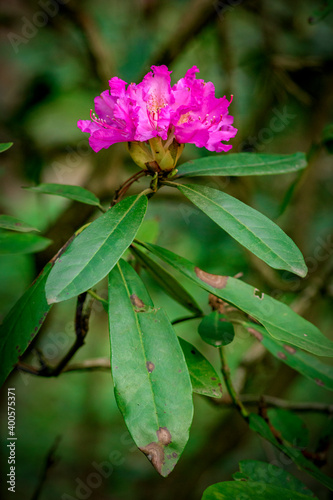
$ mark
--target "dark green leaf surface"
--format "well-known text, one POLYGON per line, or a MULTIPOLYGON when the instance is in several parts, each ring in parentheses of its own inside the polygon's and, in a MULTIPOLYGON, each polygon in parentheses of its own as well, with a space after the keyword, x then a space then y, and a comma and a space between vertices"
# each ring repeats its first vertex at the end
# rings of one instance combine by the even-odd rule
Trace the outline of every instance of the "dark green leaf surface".
POLYGON ((158 263, 145 253, 141 251, 136 247, 133 247, 133 251, 139 261, 147 271, 172 299, 176 300, 179 303, 192 312, 197 313, 203 313, 195 300, 179 282, 174 277, 174 276, 167 271, 158 263))
POLYGON ((282 488, 274 485, 266 484, 263 482, 252 482, 248 481, 242 482, 233 482, 225 481, 227 482, 218 483, 207 488, 202 496, 202 500, 239 500, 237 499, 251 500, 308 500, 309 496, 296 492, 292 492, 288 489, 282 488))
POLYGON ((111 351, 111 365, 117 403, 129 430, 137 446, 151 461, 157 471, 163 476, 167 476, 175 466, 187 442, 193 414, 192 387, 184 355, 172 326, 162 309, 155 308, 142 281, 130 265, 122 260, 109 275, 109 316, 111 351))
POLYGON ((11 142, 7 143, 0 143, 0 153, 5 151, 9 149, 9 148, 13 146, 13 143, 11 142))
POLYGON ((0 228, 3 228, 8 230, 12 230, 16 231, 21 232, 40 231, 21 220, 9 215, 2 214, 1 216, 0 214, 0 228))
POLYGON ((301 152, 289 155, 262 154, 250 153, 234 153, 226 155, 211 156, 187 162, 179 167, 177 177, 212 176, 212 175, 221 176, 236 176, 259 175, 272 175, 298 171, 306 167, 307 163, 305 154, 301 152))
POLYGON ((276 440, 269 426, 261 416, 252 413, 249 418, 249 424, 251 429, 256 432, 275 446, 282 451, 293 460, 298 467, 304 470, 328 488, 333 491, 333 479, 327 476, 318 469, 313 463, 306 459, 300 450, 287 445, 281 444, 276 440))
POLYGON ((184 354, 191 380, 193 392, 210 397, 218 398, 222 396, 222 387, 220 379, 214 368, 208 360, 190 343, 181 338, 178 338, 184 354))
POLYGON ((139 195, 126 198, 89 225, 83 232, 78 235, 61 257, 55 263, 46 285, 46 294, 49 303, 58 302, 74 297, 92 287, 106 276, 114 266, 133 240, 143 220, 147 207, 147 196, 139 195))
POLYGON ((280 432, 286 442, 295 447, 298 447, 304 449, 308 446, 309 436, 308 430, 303 420, 297 415, 291 411, 280 408, 268 408, 267 413, 270 422, 275 429, 280 432))
POLYGON ((26 187, 27 190, 39 193, 46 194, 55 195, 63 197, 83 203, 95 206, 100 206, 100 201, 93 193, 86 189, 82 187, 74 185, 68 185, 52 183, 46 183, 31 187, 26 187))
POLYGON ((314 24, 320 21, 326 17, 333 9, 333 0, 322 0, 317 8, 313 11, 311 16, 309 18, 309 22, 310 24, 314 24))
POLYGON ((166 249, 150 244, 140 243, 147 249, 192 280, 201 287, 250 315, 260 322, 271 336, 277 339, 302 348, 316 354, 324 356, 333 356, 333 343, 328 339, 313 325, 298 315, 286 305, 262 293, 257 289, 237 279, 230 277, 214 275, 204 272, 186 259, 177 255, 166 249))
POLYGON ((217 311, 212 311, 209 315, 205 316, 198 327, 198 331, 202 339, 207 343, 215 347, 219 347, 227 345, 231 343, 235 336, 233 325, 227 321, 225 316, 217 311))
MULTIPOLYGON (((329 124, 323 129, 322 134, 322 142, 326 147, 329 153, 332 154, 333 154, 333 124, 329 124)), ((330 8, 333 8, 333 0, 332 3, 332 7, 330 8)))
POLYGON ((252 208, 233 197, 221 191, 208 187, 196 185, 183 185, 177 184, 177 188, 191 201, 223 229, 227 232, 236 240, 273 268, 287 270, 303 277, 307 274, 307 268, 302 255, 300 251, 292 240, 282 230, 282 229, 265 216, 252 208))
POLYGON ((38 252, 43 250, 51 244, 51 240, 38 235, 27 233, 17 233, 10 231, 6 231, 4 230, 0 232, 0 254, 25 254, 38 252))
POLYGON ((300 481, 295 477, 283 469, 272 464, 255 460, 244 460, 239 463, 240 472, 233 475, 234 480, 246 480, 274 485, 291 491, 300 493, 307 496, 313 497, 313 493, 300 481))
POLYGON ((301 350, 286 344, 281 343, 275 339, 260 325, 249 323, 245 323, 244 325, 250 333, 252 333, 264 346, 272 355, 306 377, 314 381, 318 385, 330 390, 333 390, 333 367, 325 364, 315 357, 301 350))
POLYGON ((1 386, 16 363, 19 356, 21 356, 38 332, 44 321, 51 307, 46 301, 45 292, 45 286, 46 280, 53 264, 49 263, 26 292, 16 303, 5 318, 0 328, 0 352, 1 356, 0 373, 0 378, 1 386))

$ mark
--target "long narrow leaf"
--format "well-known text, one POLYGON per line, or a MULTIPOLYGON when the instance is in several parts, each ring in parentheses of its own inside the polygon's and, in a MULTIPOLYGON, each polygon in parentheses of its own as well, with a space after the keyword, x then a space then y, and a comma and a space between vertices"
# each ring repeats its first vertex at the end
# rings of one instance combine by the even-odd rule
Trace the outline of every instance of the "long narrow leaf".
POLYGON ((204 186, 177 184, 177 188, 191 201, 223 229, 227 232, 236 240, 273 268, 287 270, 303 277, 307 274, 307 268, 302 255, 300 251, 290 237, 285 234, 281 228, 261 213, 233 197, 221 191, 204 186))
POLYGON ((60 258, 56 262, 47 281, 46 288, 46 294, 49 303, 58 302, 74 297, 92 287, 106 276, 114 266, 133 240, 143 220, 147 206, 147 196, 141 195, 128 197, 89 225, 72 243, 60 258))
POLYGON ((210 274, 198 268, 194 264, 170 251, 155 245, 140 243, 146 248, 204 289, 216 296, 235 306, 260 322, 272 337, 279 340, 321 356, 333 356, 333 343, 328 339, 312 324, 297 314, 286 305, 262 293, 257 289, 235 278, 210 274))
POLYGON ((46 301, 45 292, 45 283, 52 267, 52 263, 48 263, 35 281, 8 313, 0 327, 0 355, 1 359, 0 370, 0 386, 3 383, 15 365, 18 359, 24 352, 37 334, 43 323, 51 307, 46 301))
POLYGON ((0 217, 0 227, 9 230, 17 231, 18 232, 22 232, 39 231, 39 230, 28 224, 20 219, 18 219, 15 217, 9 215, 1 214, 0 217))
POLYGON ((86 189, 80 186, 72 185, 68 185, 52 183, 45 183, 30 187, 25 187, 25 189, 30 191, 39 193, 44 194, 54 195, 63 197, 83 203, 99 207, 100 205, 100 201, 93 193, 86 189))
POLYGON ((298 467, 304 470, 332 491, 333 491, 333 479, 321 472, 313 463, 306 459, 300 450, 287 445, 282 444, 276 440, 267 422, 260 416, 255 414, 251 414, 249 424, 251 429, 256 432, 292 459, 298 467))
POLYGON ((333 391, 333 367, 325 364, 315 357, 301 350, 287 344, 283 344, 275 339, 260 325, 249 323, 244 323, 244 327, 263 344, 266 349, 274 356, 281 361, 308 378, 314 381, 317 385, 333 391))
POLYGON ((156 470, 163 476, 167 476, 175 466, 187 442, 193 413, 192 387, 183 352, 171 324, 163 311, 159 308, 155 308, 141 280, 131 266, 124 261, 120 261, 109 275, 109 316, 111 351, 111 365, 117 403, 129 430, 136 444, 152 463, 156 470))
POLYGON ((24 254, 35 253, 43 250, 53 242, 51 240, 35 234, 29 233, 17 233, 12 231, 0 230, 0 255, 11 254, 24 254))
POLYGON ((191 161, 185 163, 179 167, 177 177, 212 176, 228 176, 269 175, 284 174, 290 172, 294 172, 305 168, 307 163, 305 154, 299 152, 291 155, 283 155, 248 153, 234 153, 226 155, 209 156, 191 161))

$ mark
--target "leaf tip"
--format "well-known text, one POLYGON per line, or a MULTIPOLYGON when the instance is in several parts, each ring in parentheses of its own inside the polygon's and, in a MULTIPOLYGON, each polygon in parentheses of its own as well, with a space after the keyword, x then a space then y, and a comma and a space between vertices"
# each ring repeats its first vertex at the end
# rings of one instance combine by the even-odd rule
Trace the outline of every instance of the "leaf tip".
POLYGON ((50 306, 51 305, 57 302, 57 298, 55 297, 47 297, 47 302, 50 306))

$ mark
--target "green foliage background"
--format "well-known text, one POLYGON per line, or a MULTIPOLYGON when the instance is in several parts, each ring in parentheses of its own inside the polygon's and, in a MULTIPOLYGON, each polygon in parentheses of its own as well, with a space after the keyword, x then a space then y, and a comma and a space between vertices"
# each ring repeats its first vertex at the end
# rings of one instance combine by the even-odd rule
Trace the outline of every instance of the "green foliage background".
MULTIPOLYGON (((1 87, 1 142, 14 142, 14 147, 1 155, 1 213, 11 214, 40 229, 54 244, 35 255, 2 255, 0 261, 2 318, 47 262, 74 231, 93 216, 94 207, 22 190, 21 186, 50 182, 83 185, 105 201, 135 169, 122 144, 96 154, 88 149, 88 140, 76 126, 77 119, 88 119, 94 97, 107 88, 107 80, 116 75, 128 81, 139 81, 152 64, 168 64, 175 82, 194 64, 200 68, 200 77, 215 84, 217 95, 235 95, 230 110, 239 131, 233 142, 233 152, 291 153, 308 150, 321 141, 322 131, 333 119, 333 13, 320 20, 315 1, 296 2, 259 0, 236 2, 143 0, 123 1, 67 1, 56 15, 48 15, 44 26, 23 31, 28 22, 35 23, 42 8, 38 1, 16 1, 2 6, 1 87), (19 45, 13 34, 23 37, 19 45)), ((54 380, 13 373, 0 394, 6 402, 6 387, 17 387, 17 498, 32 498, 49 450, 57 436, 62 436, 56 453, 58 460, 50 470, 40 498, 58 500, 65 493, 74 497, 78 477, 85 483, 95 464, 108 460, 113 452, 114 472, 97 488, 92 488, 91 499, 199 499, 207 485, 230 479, 242 459, 264 460, 286 468, 307 484, 322 499, 329 499, 326 489, 291 465, 285 457, 251 433, 235 411, 216 407, 203 397, 195 396, 195 415, 189 443, 177 468, 167 480, 159 477, 142 454, 135 449, 115 403, 109 373, 67 373, 54 380)), ((332 339, 332 266, 333 238, 332 229, 333 189, 332 158, 324 146, 312 156, 307 173, 268 177, 207 178, 203 184, 221 189, 247 203, 277 222, 294 240, 306 258, 310 273, 304 281, 285 272, 275 272, 252 256, 175 191, 163 189, 148 207, 148 219, 160 222, 157 243, 187 257, 207 271, 232 275, 243 272, 245 281, 290 304, 298 299, 300 313, 319 327, 323 333, 332 339)), ((238 337, 228 348, 232 371, 243 393, 277 396, 288 400, 330 403, 330 393, 267 355, 258 363, 245 365, 244 356, 254 340, 238 337), (246 382, 240 380, 245 370, 246 382)), ((56 362, 72 343, 75 300, 55 305, 33 347, 40 347, 52 362, 56 362)), ((95 302, 86 346, 77 353, 75 361, 109 355, 107 317, 101 305, 95 302)), ((314 451, 323 437, 333 431, 325 414, 300 414, 304 424, 310 428, 309 447, 314 451)), ((197 333, 197 320, 176 327, 178 334, 195 344, 219 370, 216 352, 201 341, 197 333)), ((149 276, 145 275, 155 302, 165 306, 171 320, 186 314, 186 310, 159 291, 149 276)), ((181 162, 207 155, 207 151, 186 145, 181 162)), ((188 288, 200 303, 205 303, 207 294, 188 284, 188 288)), ((3 405, 2 428, 5 436, 7 405, 3 405)), ((32 350, 25 360, 37 364, 36 352, 32 350)), ((2 446, 2 462, 6 469, 7 450, 2 446)), ((105 297, 107 282, 98 291, 105 297)), ((330 475, 329 464, 322 469, 330 475)), ((299 440, 307 433, 302 429, 299 440)))

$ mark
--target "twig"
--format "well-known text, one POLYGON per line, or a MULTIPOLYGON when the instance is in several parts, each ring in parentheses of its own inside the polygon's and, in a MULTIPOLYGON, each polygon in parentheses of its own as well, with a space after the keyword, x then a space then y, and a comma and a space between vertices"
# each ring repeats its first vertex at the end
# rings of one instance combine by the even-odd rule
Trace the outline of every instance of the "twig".
POLYGON ((230 370, 225 358, 223 347, 222 346, 219 350, 221 365, 221 369, 228 392, 232 401, 234 405, 239 411, 243 418, 247 421, 249 416, 249 414, 236 392, 232 383, 230 374, 230 370))
POLYGON ((48 473, 50 469, 56 462, 55 453, 59 445, 61 438, 60 436, 57 436, 46 457, 44 465, 40 476, 39 481, 31 499, 32 500, 37 500, 40 496, 43 487, 48 473))
POLYGON ((34 375, 46 377, 56 377, 61 373, 80 347, 84 344, 86 336, 88 332, 89 322, 89 318, 91 310, 91 304, 84 312, 84 305, 87 294, 86 292, 78 296, 75 317, 75 329, 76 337, 72 346, 62 359, 58 363, 57 365, 53 367, 47 364, 46 360, 42 353, 38 351, 41 362, 41 366, 39 369, 21 362, 17 362, 17 368, 20 370, 34 375))
POLYGON ((200 318, 204 317, 204 315, 200 313, 201 314, 197 313, 199 314, 188 316, 182 317, 172 321, 172 325, 174 325, 187 321, 194 319, 200 318))
POLYGON ((175 28, 170 37, 156 55, 153 59, 153 64, 158 65, 163 64, 168 65, 178 57, 184 50, 187 44, 218 16, 215 2, 211 0, 198 0, 191 3, 190 9, 187 3, 184 8, 185 10, 180 16, 180 23, 175 28), (186 24, 184 21, 186 18, 186 24))
POLYGON ((65 367, 62 373, 66 373, 76 371, 106 371, 110 372, 111 365, 109 358, 97 358, 93 359, 89 359, 79 363, 73 363, 65 367))
POLYGON ((130 186, 139 179, 139 178, 147 175, 147 171, 146 170, 142 170, 138 172, 137 172, 130 177, 116 190, 112 201, 110 206, 112 207, 121 200, 126 193, 130 186))
MULTIPOLYGON (((245 394, 238 397, 242 404, 245 404, 251 406, 257 406, 264 402, 267 407, 279 408, 299 412, 313 412, 333 414, 333 404, 329 404, 314 402, 294 402, 267 395, 257 396, 258 395, 245 394)), ((235 405, 233 401, 228 401, 223 398, 218 399, 214 398, 210 398, 211 403, 217 406, 228 408, 235 405)))

